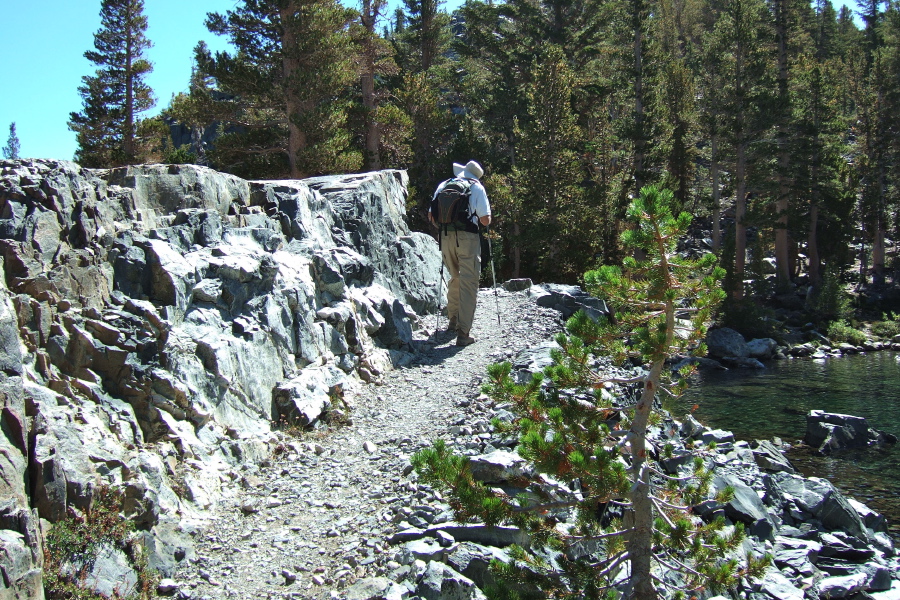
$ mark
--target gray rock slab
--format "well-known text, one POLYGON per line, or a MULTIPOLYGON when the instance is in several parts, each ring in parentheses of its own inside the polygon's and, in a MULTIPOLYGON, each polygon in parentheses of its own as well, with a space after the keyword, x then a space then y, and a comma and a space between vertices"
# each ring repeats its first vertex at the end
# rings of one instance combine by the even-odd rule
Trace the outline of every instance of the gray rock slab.
MULTIPOLYGON (((100 548, 90 567, 89 571, 83 579, 84 586, 97 594, 107 597, 113 597, 117 595, 121 597, 127 597, 136 591, 138 580, 137 574, 124 552, 108 544, 104 544, 100 548)), ((63 570, 72 573, 81 572, 82 565, 73 564, 68 566, 64 565, 63 570)))
POLYGON ((0 570, 2 574, 0 581, 0 598, 8 598, 18 600, 36 600, 44 598, 41 565, 35 561, 31 549, 22 534, 6 529, 0 529, 0 570))
POLYGON ((780 472, 795 473, 796 471, 793 466, 787 458, 772 442, 765 440, 759 440, 751 444, 754 458, 757 465, 761 470, 771 472, 780 472))
POLYGON ((706 340, 708 352, 711 356, 721 358, 729 357, 742 358, 746 358, 750 356, 749 349, 745 340, 741 334, 730 328, 722 327, 709 330, 706 340))
POLYGON ((804 600, 804 592, 798 588, 786 577, 781 572, 774 568, 770 568, 760 585, 761 590, 776 600, 804 600))
POLYGON ((555 284, 542 284, 541 286, 548 294, 540 296, 535 300, 539 306, 553 308, 561 312, 564 319, 568 319, 577 311, 582 310, 594 319, 610 314, 610 312, 605 301, 591 296, 578 286, 555 284))
POLYGON ((442 563, 434 561, 429 563, 425 572, 415 592, 424 600, 486 600, 486 596, 481 591, 471 580, 442 563))
POLYGON ((853 575, 829 577, 823 578, 818 584, 819 593, 821 597, 830 598, 846 598, 866 589, 868 577, 865 573, 857 573, 853 575))
POLYGON ((470 457, 469 465, 473 478, 477 481, 498 483, 507 482, 522 477, 529 476, 533 471, 533 467, 523 458, 514 452, 502 450, 496 450, 488 454, 470 457))
POLYGON ((359 580, 344 591, 343 596, 346 600, 401 600, 409 595, 406 588, 385 577, 370 577, 359 580))
POLYGON ((725 474, 715 476, 713 484, 718 492, 728 486, 734 487, 734 498, 725 505, 725 515, 735 521, 739 521, 749 525, 763 538, 770 538, 774 532, 774 527, 771 521, 768 511, 756 491, 733 475, 725 474))
POLYGON ((402 562, 408 564, 416 560, 421 560, 427 562, 433 560, 442 560, 446 553, 446 549, 434 538, 422 538, 406 542, 401 549, 402 562))

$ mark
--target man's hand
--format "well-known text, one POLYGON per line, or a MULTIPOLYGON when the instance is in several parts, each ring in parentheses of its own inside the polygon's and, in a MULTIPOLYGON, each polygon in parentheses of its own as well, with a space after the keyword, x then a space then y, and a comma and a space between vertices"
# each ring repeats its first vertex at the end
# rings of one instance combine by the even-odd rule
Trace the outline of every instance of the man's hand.
POLYGON ((480 216, 479 221, 482 225, 486 227, 490 225, 491 223, 491 215, 487 215, 482 217, 481 218, 480 216))

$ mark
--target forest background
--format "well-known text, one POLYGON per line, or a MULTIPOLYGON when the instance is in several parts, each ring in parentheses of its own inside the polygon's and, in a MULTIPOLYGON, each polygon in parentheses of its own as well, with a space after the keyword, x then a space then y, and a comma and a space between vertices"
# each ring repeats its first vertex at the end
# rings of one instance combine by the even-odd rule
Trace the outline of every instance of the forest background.
MULTIPOLYGON (((406 0, 395 11, 379 0, 348 6, 332 0, 241 0, 229 11, 207 14, 206 28, 230 42, 227 51, 211 51, 203 41, 196 46, 189 92, 176 95, 158 116, 143 117, 157 101, 146 80, 153 67, 145 56, 150 44, 142 0, 101 0, 101 25, 86 56, 97 69, 81 78, 82 111, 72 113, 68 126, 78 135, 77 161, 89 168, 151 162, 202 164, 247 178, 291 178, 392 168, 407 169, 410 175, 409 213, 413 226, 425 230, 425 208, 436 184, 450 176, 450 163, 479 159, 494 210, 497 266, 504 276, 571 282, 599 264, 619 263, 624 253, 618 242, 627 205, 644 185, 657 184, 673 190, 676 204, 706 222, 707 244, 721 254, 731 297, 740 299, 763 258, 774 256, 777 290, 787 290, 801 278, 815 290, 859 259, 861 276, 882 285, 895 266, 886 260, 886 240, 896 235, 900 160, 900 15, 897 1, 865 0, 857 15, 826 0, 535 0, 469 1, 449 15, 438 0, 406 0)), ((15 158, 19 145, 13 123, 3 154, 15 158)))

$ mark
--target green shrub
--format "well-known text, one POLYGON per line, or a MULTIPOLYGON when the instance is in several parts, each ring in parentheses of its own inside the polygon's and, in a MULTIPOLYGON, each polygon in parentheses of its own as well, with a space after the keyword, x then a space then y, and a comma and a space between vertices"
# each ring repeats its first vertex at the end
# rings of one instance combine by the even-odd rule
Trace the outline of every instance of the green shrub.
POLYGON ((846 321, 842 319, 831 323, 827 330, 827 336, 833 342, 844 342, 856 345, 862 345, 866 340, 866 333, 854 328, 846 321))
POLYGON ((163 162, 167 164, 197 164, 198 157, 196 153, 192 152, 189 144, 185 144, 176 148, 168 147, 163 156, 163 162))
POLYGON ((143 600, 154 597, 158 576, 148 568, 146 557, 134 538, 134 524, 121 516, 123 496, 120 491, 104 486, 95 489, 91 508, 82 516, 71 516, 54 524, 47 538, 44 549, 45 560, 44 581, 45 596, 49 600, 63 599, 92 600, 105 598, 81 586, 89 573, 101 548, 108 545, 125 552, 138 576, 135 592, 129 597, 143 600), (64 566, 71 570, 75 565, 81 569, 74 573, 63 573, 64 566))
MULTIPOLYGON (((615 589, 622 581, 622 569, 630 574, 631 598, 669 597, 665 581, 656 580, 651 559, 662 569, 679 571, 683 591, 728 590, 742 579, 762 576, 772 557, 737 559, 745 533, 742 524, 726 531, 724 517, 705 524, 695 520, 689 508, 708 498, 713 477, 703 456, 695 456, 691 477, 666 477, 651 460, 645 440, 660 396, 677 394, 685 382, 664 367, 670 353, 691 350, 705 355, 702 341, 712 308, 725 297, 717 282, 724 275, 713 254, 694 261, 677 256, 673 246, 691 223, 688 213, 672 214, 673 193, 647 185, 629 207, 627 215, 633 226, 621 235, 625 248, 643 250, 643 258, 626 257, 622 265, 607 265, 584 274, 585 289, 594 296, 606 298, 616 307, 616 319, 592 319, 581 310, 566 322, 566 333, 555 337, 559 348, 550 354, 554 363, 522 385, 512 377, 512 363, 490 365, 484 391, 498 404, 508 405, 517 417, 512 424, 519 435, 518 455, 534 464, 535 475, 521 477, 514 486, 530 490, 514 498, 474 478, 468 456, 454 453, 442 439, 410 459, 422 482, 444 490, 459 523, 475 518, 489 526, 509 523, 529 534, 530 548, 512 548, 510 565, 491 564, 499 583, 495 598, 522 598, 513 587, 525 582, 540 587, 541 597, 600 599, 619 597, 615 589), (615 380, 596 359, 607 356, 616 364, 630 363, 637 356, 648 369, 633 379, 615 380), (579 492, 550 497, 540 482, 545 473, 579 492), (638 387, 623 391, 617 402, 600 392, 609 380, 638 387), (550 552, 563 551, 557 567, 545 559, 550 552), (622 509, 620 515, 605 513, 614 498, 622 509), (560 522, 557 510, 574 511, 560 522), (596 548, 584 553, 585 543, 596 548), (689 310, 685 319, 675 317, 689 310)), ((663 455, 674 456, 674 442, 662 448, 663 455)))
POLYGON ((820 288, 812 295, 808 304, 808 308, 818 313, 823 318, 827 320, 834 319, 845 319, 851 315, 852 309, 850 300, 841 282, 840 274, 833 269, 828 269, 823 278, 820 288))
POLYGON ((736 330, 748 339, 759 338, 769 338, 780 339, 783 333, 782 324, 774 317, 774 312, 761 305, 755 300, 751 298, 744 298, 740 299, 728 298, 721 304, 721 311, 717 318, 718 325, 736 330))
POLYGON ((900 334, 900 321, 896 320, 893 315, 889 313, 886 320, 881 321, 877 321, 872 324, 870 329, 872 334, 879 337, 879 338, 890 339, 899 334, 900 334))

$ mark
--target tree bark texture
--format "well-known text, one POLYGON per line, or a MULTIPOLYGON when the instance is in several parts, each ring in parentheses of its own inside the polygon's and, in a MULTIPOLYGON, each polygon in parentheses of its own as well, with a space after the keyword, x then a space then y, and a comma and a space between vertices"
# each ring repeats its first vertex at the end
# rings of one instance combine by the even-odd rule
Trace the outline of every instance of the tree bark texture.
POLYGON ((305 148, 307 143, 305 134, 298 125, 294 118, 303 111, 303 104, 292 84, 293 75, 301 68, 301 63, 292 50, 297 45, 296 34, 290 27, 290 23, 293 18, 293 12, 289 4, 285 7, 278 10, 281 24, 281 35, 282 57, 285 105, 289 135, 287 148, 289 172, 292 179, 300 179, 308 175, 300 171, 298 160, 298 154, 305 148))

